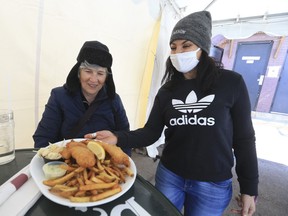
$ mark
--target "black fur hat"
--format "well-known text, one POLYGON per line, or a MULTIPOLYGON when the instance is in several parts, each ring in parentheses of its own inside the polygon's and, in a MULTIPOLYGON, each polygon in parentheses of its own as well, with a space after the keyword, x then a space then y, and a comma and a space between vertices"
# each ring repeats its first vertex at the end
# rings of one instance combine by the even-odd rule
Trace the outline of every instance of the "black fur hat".
POLYGON ((107 46, 98 41, 86 41, 81 48, 77 58, 77 62, 73 67, 67 77, 66 82, 66 87, 72 92, 74 92, 80 89, 81 87, 78 76, 78 71, 81 63, 85 61, 86 61, 91 64, 96 64, 102 67, 106 67, 110 73, 109 74, 105 82, 106 84, 108 96, 113 99, 115 95, 115 85, 113 79, 112 72, 111 68, 113 59, 111 53, 110 55, 109 50, 107 46))

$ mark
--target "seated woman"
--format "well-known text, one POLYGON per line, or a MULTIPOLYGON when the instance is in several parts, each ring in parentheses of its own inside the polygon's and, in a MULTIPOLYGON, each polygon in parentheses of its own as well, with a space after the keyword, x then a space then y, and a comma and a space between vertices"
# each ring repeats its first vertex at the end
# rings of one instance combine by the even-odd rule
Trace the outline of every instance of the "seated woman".
MULTIPOLYGON (((54 143, 64 139, 79 138, 83 138, 85 134, 101 130, 122 131, 129 131, 129 122, 123 105, 120 97, 116 92, 111 69, 112 63, 112 57, 107 46, 97 41, 86 41, 83 46, 77 58, 77 62, 73 67, 67 77, 66 82, 63 86, 52 89, 51 94, 41 119, 33 136, 35 148, 46 147, 49 143, 54 143)), ((131 155, 131 149, 127 148, 122 148, 127 155, 131 155)))

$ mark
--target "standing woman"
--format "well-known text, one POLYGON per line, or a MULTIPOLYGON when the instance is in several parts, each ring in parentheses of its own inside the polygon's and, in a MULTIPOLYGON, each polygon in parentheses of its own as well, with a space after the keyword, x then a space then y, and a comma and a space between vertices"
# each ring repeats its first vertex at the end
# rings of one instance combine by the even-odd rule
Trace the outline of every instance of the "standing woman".
POLYGON ((243 216, 251 216, 255 211, 255 198, 258 192, 258 168, 255 144, 255 135, 252 123, 250 102, 246 86, 241 75, 235 72, 222 69, 208 54, 211 44, 211 15, 206 10, 190 14, 179 21, 174 28, 170 40, 171 52, 166 64, 166 70, 163 79, 164 84, 157 93, 150 115, 144 127, 131 132, 119 131, 112 132, 108 131, 98 131, 96 138, 121 147, 143 147, 153 144, 161 135, 162 131, 165 125, 165 146, 156 173, 156 187, 181 211, 184 206, 184 216, 221 216, 229 204, 232 196, 232 168, 236 159, 236 170, 240 187, 242 208, 237 211, 243 216))
MULTIPOLYGON (((52 89, 50 97, 46 106, 41 120, 33 136, 36 148, 44 147, 51 143, 57 142, 64 139, 77 138, 83 138, 85 134, 100 130, 109 130, 114 131, 118 130, 129 131, 129 124, 125 109, 119 96, 116 92, 111 69, 112 63, 112 57, 107 46, 98 41, 86 41, 82 47, 78 55, 76 63, 68 75, 66 82, 63 86, 52 89)), ((123 147, 123 149, 129 156, 131 153, 131 149, 123 147)))

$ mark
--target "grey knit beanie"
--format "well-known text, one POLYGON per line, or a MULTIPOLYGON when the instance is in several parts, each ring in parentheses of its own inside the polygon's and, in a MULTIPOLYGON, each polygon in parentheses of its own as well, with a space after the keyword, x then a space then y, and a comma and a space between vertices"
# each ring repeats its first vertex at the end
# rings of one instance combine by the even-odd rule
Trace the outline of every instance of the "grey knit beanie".
POLYGON ((203 50, 209 54, 210 46, 211 46, 212 26, 211 14, 207 11, 200 11, 191 14, 183 18, 177 22, 172 32, 170 40, 170 44, 175 40, 188 40, 193 42, 194 43, 203 50))

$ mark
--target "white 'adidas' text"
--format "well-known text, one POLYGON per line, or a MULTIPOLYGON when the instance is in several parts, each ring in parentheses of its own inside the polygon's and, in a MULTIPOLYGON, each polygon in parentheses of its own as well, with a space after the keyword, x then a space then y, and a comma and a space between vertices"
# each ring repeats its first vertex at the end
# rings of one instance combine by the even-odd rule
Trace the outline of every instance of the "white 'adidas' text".
POLYGON ((170 119, 170 124, 171 126, 182 125, 194 125, 209 126, 213 126, 215 123, 215 119, 212 117, 199 117, 198 119, 197 115, 195 115, 189 118, 188 117, 187 115, 182 115, 182 116, 178 118, 174 118, 170 119))

